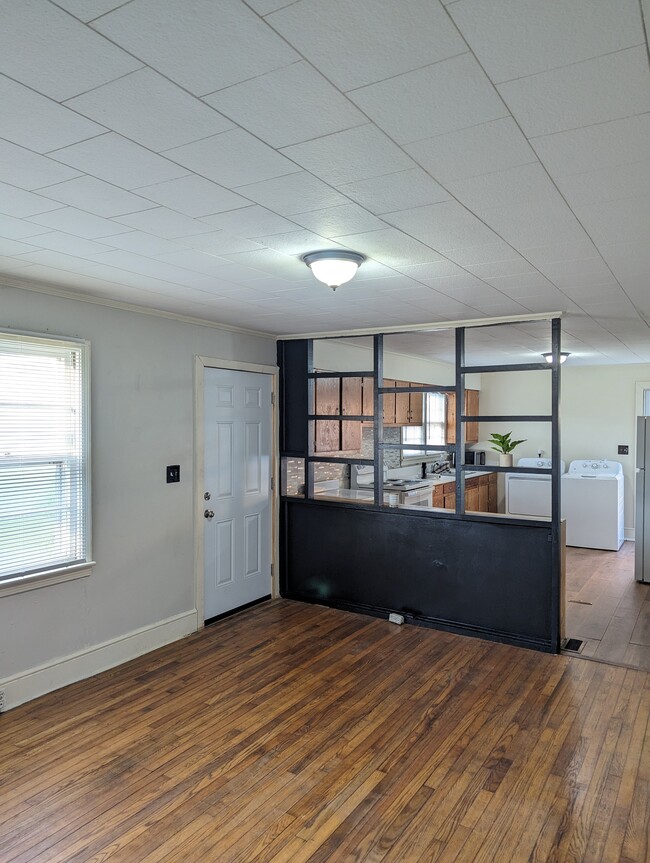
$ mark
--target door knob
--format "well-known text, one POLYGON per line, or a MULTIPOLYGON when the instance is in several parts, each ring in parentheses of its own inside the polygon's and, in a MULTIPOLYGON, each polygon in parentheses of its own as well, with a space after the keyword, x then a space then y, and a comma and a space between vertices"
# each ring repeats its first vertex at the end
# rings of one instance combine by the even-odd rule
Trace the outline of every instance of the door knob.
POLYGON ((206 519, 210 519, 214 517, 214 511, 207 509, 204 512, 204 516, 206 519))
POLYGON ((204 499, 205 501, 209 501, 211 498, 211 493, 206 491, 204 494, 204 499))

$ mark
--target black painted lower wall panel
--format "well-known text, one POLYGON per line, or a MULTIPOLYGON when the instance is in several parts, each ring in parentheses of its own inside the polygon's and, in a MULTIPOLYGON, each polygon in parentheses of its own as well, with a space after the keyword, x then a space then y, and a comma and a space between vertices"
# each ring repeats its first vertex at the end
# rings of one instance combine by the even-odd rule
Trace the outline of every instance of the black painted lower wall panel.
POLYGON ((282 596, 373 614, 401 613, 412 622, 550 652, 558 648, 552 643, 551 596, 552 549, 549 526, 500 524, 481 521, 414 516, 404 512, 377 511, 283 500, 281 508, 281 592, 282 596))

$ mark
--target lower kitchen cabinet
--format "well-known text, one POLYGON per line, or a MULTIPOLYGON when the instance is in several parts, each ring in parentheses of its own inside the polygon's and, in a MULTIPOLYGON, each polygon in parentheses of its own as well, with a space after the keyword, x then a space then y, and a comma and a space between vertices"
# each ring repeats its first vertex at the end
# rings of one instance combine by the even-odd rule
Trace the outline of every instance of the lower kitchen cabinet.
MULTIPOLYGON (((497 473, 489 473, 467 479, 465 486, 465 511, 480 512, 497 512, 497 473)), ((455 510, 456 502, 456 486, 454 481, 434 486, 432 497, 432 507, 455 510)))

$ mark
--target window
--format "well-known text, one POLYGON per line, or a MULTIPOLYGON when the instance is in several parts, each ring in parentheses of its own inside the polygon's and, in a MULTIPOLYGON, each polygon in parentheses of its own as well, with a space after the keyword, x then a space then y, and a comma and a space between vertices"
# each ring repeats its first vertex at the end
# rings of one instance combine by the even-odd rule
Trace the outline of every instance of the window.
POLYGON ((65 341, 0 332, 0 584, 35 581, 54 570, 60 571, 89 564, 89 482, 88 459, 88 345, 81 341, 65 341))
MULTIPOLYGON (((425 393, 423 419, 423 426, 402 427, 402 444, 410 444, 444 445, 446 436, 446 396, 442 393, 425 393)), ((401 455, 405 458, 423 456, 422 451, 414 450, 404 450, 401 455)))

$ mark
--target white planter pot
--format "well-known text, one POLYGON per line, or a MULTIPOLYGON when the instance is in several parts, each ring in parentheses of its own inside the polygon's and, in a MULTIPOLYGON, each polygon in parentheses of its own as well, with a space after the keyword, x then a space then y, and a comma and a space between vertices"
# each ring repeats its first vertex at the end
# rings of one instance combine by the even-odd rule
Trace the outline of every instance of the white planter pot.
POLYGON ((499 454, 499 462, 500 466, 507 467, 513 467, 513 456, 510 452, 509 454, 499 454))

